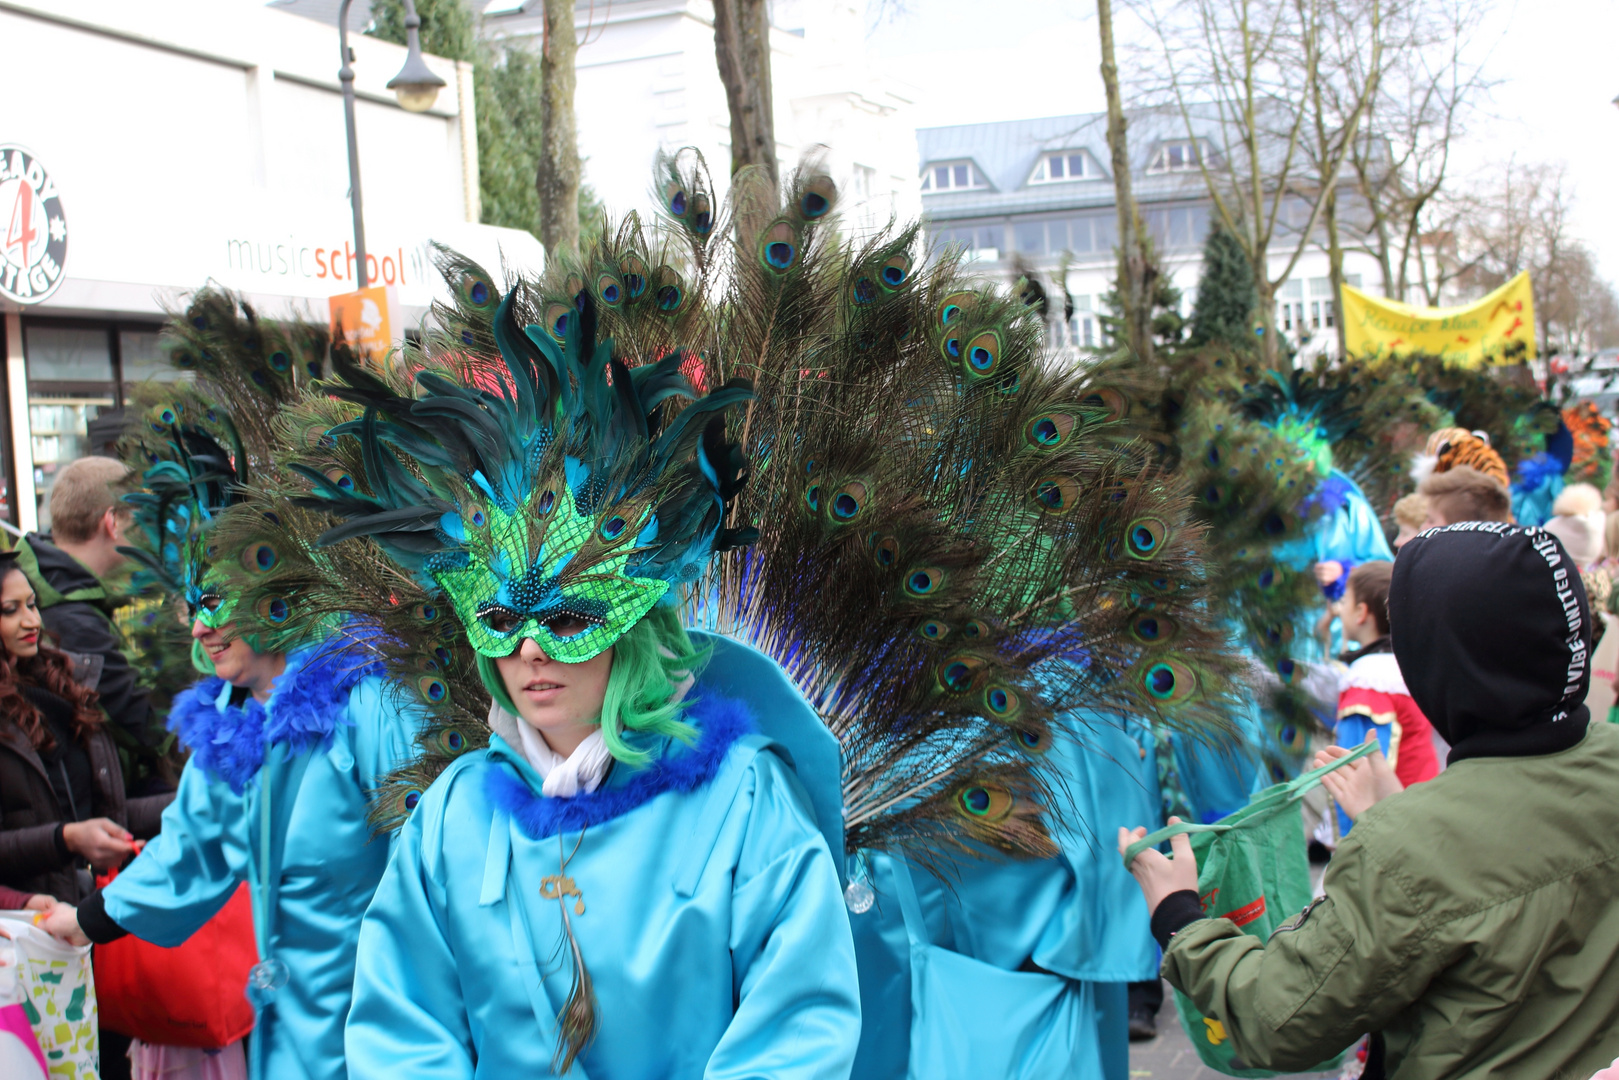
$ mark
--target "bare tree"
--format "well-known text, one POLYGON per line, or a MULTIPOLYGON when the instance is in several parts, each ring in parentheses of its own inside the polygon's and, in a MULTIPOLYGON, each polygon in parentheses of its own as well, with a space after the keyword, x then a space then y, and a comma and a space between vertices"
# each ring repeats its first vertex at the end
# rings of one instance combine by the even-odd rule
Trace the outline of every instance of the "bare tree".
POLYGON ((579 203, 582 169, 578 151, 574 99, 576 83, 575 61, 578 45, 575 34, 573 0, 544 0, 544 30, 542 39, 543 81, 541 100, 542 142, 535 183, 540 203, 540 239, 549 253, 567 250, 578 251, 580 235, 579 203))
MULTIPOLYGON (((1364 142, 1360 121, 1369 114, 1384 79, 1389 32, 1397 26, 1398 0, 1328 0, 1320 7, 1320 26, 1309 106, 1312 139, 1305 146, 1315 174, 1314 182, 1321 199, 1321 223, 1327 252, 1338 356, 1347 355, 1342 297, 1344 250, 1340 202, 1340 169, 1346 156, 1353 158, 1355 145, 1364 142)), ((1351 218, 1359 207, 1349 206, 1351 218)))
POLYGON ((1458 207, 1444 196, 1451 177, 1451 149, 1492 84, 1482 75, 1486 57, 1478 38, 1487 5, 1485 0, 1392 0, 1384 64, 1368 107, 1362 136, 1353 144, 1349 160, 1357 193, 1356 213, 1349 225, 1353 247, 1372 255, 1379 264, 1385 296, 1439 306, 1443 290, 1467 266, 1445 255, 1458 223, 1458 207))
POLYGON ((1457 244, 1470 263, 1463 282, 1479 290, 1495 288, 1524 270, 1529 273, 1534 295, 1540 352, 1543 356, 1584 354, 1607 344, 1615 335, 1614 315, 1615 303, 1612 287, 1600 277, 1588 247, 1572 230, 1570 218, 1574 199, 1562 165, 1509 163, 1497 178, 1466 196, 1464 225, 1457 244))
MULTIPOLYGON (((1148 100, 1163 100, 1181 119, 1189 138, 1214 150, 1197 154, 1199 170, 1222 223, 1239 240, 1255 271, 1265 360, 1274 366, 1285 362, 1277 345, 1275 295, 1315 236, 1328 199, 1357 135, 1370 89, 1365 83, 1380 63, 1365 64, 1362 84, 1344 99, 1348 106, 1325 135, 1329 150, 1314 162, 1305 143, 1315 139, 1308 126, 1330 28, 1340 16, 1332 0, 1130 0, 1151 32, 1150 57, 1137 69, 1149 73, 1141 87, 1148 100), (1288 255, 1274 272, 1269 257, 1273 245, 1288 255)), ((1360 0, 1360 9, 1381 11, 1387 0, 1360 0)))
POLYGON ((1116 288, 1126 342, 1132 353, 1147 365, 1153 361, 1154 345, 1152 330, 1152 280, 1157 269, 1144 258, 1140 229, 1141 224, 1131 189, 1131 169, 1127 141, 1127 122, 1124 114, 1115 54, 1111 0, 1097 0, 1102 59, 1101 72, 1106 93, 1108 117, 1107 132, 1116 197, 1119 242, 1116 288))
POLYGON ((768 179, 773 194, 780 181, 774 132, 769 9, 767 0, 713 0, 716 59, 729 107, 733 175, 748 166, 757 166, 768 179))

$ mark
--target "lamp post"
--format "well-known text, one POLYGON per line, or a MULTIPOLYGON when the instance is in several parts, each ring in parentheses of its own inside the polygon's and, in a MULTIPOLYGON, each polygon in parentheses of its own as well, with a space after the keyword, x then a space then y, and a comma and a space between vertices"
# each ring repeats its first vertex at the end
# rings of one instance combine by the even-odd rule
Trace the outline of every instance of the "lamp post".
MULTIPOLYGON (((342 64, 339 75, 344 100, 352 211, 357 265, 356 278, 358 288, 366 288, 368 282, 359 158, 356 132, 353 55, 348 43, 347 17, 352 0, 342 0, 338 15, 342 64)), ((404 0, 406 12, 407 58, 400 72, 385 85, 394 91, 400 106, 410 112, 423 112, 432 106, 439 91, 447 83, 428 68, 421 53, 419 38, 420 19, 416 12, 413 0, 404 0)))

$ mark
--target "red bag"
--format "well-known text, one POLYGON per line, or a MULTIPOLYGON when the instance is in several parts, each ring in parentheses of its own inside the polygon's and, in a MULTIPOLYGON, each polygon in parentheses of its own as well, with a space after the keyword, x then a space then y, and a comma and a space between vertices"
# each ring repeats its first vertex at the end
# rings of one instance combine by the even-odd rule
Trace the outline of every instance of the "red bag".
MULTIPOLYGON (((93 949, 95 985, 101 1025, 149 1044, 217 1049, 243 1038, 254 1026, 254 1010, 245 995, 249 972, 257 960, 250 891, 244 882, 220 911, 181 946, 166 949, 130 936, 93 949)), ((116 871, 97 881, 102 886, 116 877, 116 871)))

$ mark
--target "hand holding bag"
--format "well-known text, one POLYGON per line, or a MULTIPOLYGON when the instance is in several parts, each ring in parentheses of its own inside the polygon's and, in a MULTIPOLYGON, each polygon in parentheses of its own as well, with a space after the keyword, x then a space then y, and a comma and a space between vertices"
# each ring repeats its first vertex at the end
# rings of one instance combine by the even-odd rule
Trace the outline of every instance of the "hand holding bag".
MULTIPOLYGON (((181 945, 167 949, 130 936, 95 948, 95 976, 100 989, 102 1021, 109 1029, 153 1045, 217 1049, 243 1038, 254 1026, 254 1010, 245 993, 249 971, 257 961, 249 886, 243 883, 215 916, 181 945)), ((97 881, 104 886, 117 872, 97 881)))
POLYGON ((0 912, 0 1075, 10 1080, 96 1080, 99 1076, 99 1047, 96 998, 89 946, 75 947, 62 943, 34 925, 34 912, 0 912))
MULTIPOLYGON (((1183 822, 1166 827, 1131 844, 1123 856, 1127 869, 1139 853, 1181 834, 1190 834, 1199 873, 1199 891, 1205 915, 1230 919, 1246 933, 1263 939, 1313 901, 1300 800, 1329 773, 1373 752, 1378 744, 1366 742, 1343 758, 1252 795, 1248 806, 1210 825, 1183 822)), ((1182 1025, 1204 1065, 1225 1075, 1249 1078, 1270 1078, 1284 1074, 1250 1066, 1237 1055, 1220 1021, 1201 1012, 1179 989, 1174 993, 1182 1025)), ((1316 1072, 1337 1069, 1342 1053, 1308 1071, 1316 1072)))

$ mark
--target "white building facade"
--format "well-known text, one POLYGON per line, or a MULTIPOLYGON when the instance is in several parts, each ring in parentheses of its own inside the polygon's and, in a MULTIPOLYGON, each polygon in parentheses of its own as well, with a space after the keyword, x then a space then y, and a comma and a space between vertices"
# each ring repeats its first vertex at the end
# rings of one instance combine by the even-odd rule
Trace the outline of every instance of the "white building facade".
MULTIPOLYGON (((1054 327, 1053 344, 1080 351, 1101 347, 1102 296, 1111 290, 1116 275, 1117 211, 1104 113, 919 129, 922 201, 932 244, 959 246, 989 276, 1011 282, 1017 262, 1054 275, 1066 267, 1065 281, 1077 309, 1067 326, 1054 327)), ((1153 239, 1161 270, 1182 293, 1181 314, 1189 316, 1196 293, 1203 247, 1214 211, 1197 161, 1212 152, 1214 131, 1190 139, 1180 118, 1134 113, 1129 126, 1132 188, 1144 224, 1153 239)), ((1328 258, 1319 245, 1308 243, 1289 273, 1287 265, 1299 243, 1289 224, 1302 227, 1309 211, 1294 199, 1282 207, 1302 220, 1290 223, 1284 218, 1268 253, 1271 280, 1288 273, 1277 297, 1277 325, 1304 360, 1336 347, 1328 258)), ((1382 277, 1372 256, 1350 251, 1345 258, 1346 281, 1375 292, 1382 277)))
MULTIPOLYGON (((578 50, 575 109, 584 175, 612 216, 654 208, 653 168, 656 155, 690 146, 702 151, 719 191, 727 189, 731 155, 729 111, 716 63, 712 4, 706 0, 580 0, 575 11, 578 50)), ((778 159, 784 176, 806 155, 816 156, 839 185, 843 227, 855 232, 918 216, 915 127, 909 113, 915 90, 879 73, 865 50, 864 7, 846 0, 779 0, 771 8, 773 106, 778 159)), ((483 10, 484 35, 524 40, 535 49, 543 27, 537 4, 494 3, 483 10)))
MULTIPOLYGON (((327 321, 327 298, 356 288, 337 30, 249 0, 7 0, 0 4, 0 40, 6 43, 8 88, 0 98, 0 146, 20 147, 47 172, 56 198, 42 228, 66 233, 66 257, 48 294, 4 297, 5 345, 4 522, 25 530, 36 526, 55 468, 85 452, 86 426, 99 412, 120 406, 130 385, 170 371, 158 344, 162 320, 189 292, 211 281, 242 292, 265 314, 327 321)), ((491 264, 539 265, 540 245, 527 233, 476 225, 477 155, 470 69, 436 57, 427 61, 448 85, 425 114, 404 112, 384 85, 403 65, 404 48, 351 34, 356 76, 358 138, 371 284, 393 285, 406 324, 420 319, 436 289, 428 242, 441 241, 491 264)), ((0 233, 4 262, 39 261, 38 228, 14 227, 0 233)), ((22 221, 22 201, 40 195, 0 180, 0 231, 22 221)))

